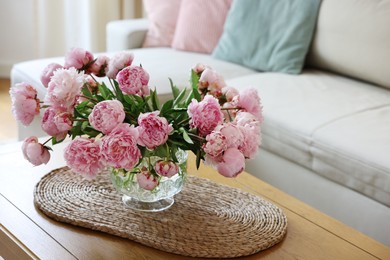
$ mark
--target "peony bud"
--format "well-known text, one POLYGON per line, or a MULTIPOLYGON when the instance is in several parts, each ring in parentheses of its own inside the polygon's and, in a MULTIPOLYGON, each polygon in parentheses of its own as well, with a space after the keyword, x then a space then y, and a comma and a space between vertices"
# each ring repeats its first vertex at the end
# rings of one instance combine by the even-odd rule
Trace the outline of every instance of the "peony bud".
POLYGON ((29 161, 31 163, 36 166, 43 164, 47 164, 47 163, 50 159, 50 154, 47 147, 46 147, 39 143, 37 137, 33 136, 32 137, 26 138, 23 143, 22 146, 22 151, 25 159, 29 161))
POLYGON ((149 172, 146 167, 143 167, 139 173, 137 175, 137 179, 138 185, 142 188, 146 190, 153 190, 159 183, 158 179, 149 172))
POLYGON ((156 163, 155 168, 155 170, 159 175, 170 178, 171 177, 175 175, 179 172, 179 168, 178 165, 171 160, 169 161, 160 160, 156 163))

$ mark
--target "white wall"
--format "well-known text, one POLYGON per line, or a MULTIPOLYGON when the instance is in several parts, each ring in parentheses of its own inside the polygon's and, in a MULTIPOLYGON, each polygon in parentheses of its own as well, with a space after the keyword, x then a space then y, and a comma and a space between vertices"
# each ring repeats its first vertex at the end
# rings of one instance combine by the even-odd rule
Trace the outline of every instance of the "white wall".
POLYGON ((36 57, 36 49, 34 35, 35 30, 33 21, 34 17, 33 13, 34 7, 34 0, 0 0, 0 77, 9 77, 10 70, 13 64, 19 61, 31 59, 36 57))
POLYGON ((139 16, 142 4, 141 0, 0 0, 0 77, 9 77, 11 68, 13 64, 21 61, 54 56, 63 56, 71 47, 79 47, 87 49, 93 52, 100 52, 105 51, 105 26, 108 21, 139 16))

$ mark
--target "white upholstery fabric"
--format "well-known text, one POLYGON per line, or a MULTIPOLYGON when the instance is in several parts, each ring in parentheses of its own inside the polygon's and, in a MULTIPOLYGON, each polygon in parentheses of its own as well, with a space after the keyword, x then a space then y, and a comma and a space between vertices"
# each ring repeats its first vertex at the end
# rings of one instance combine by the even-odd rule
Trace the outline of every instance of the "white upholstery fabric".
POLYGON ((323 69, 371 82, 386 87, 390 89, 390 0, 323 0, 321 4, 315 33, 313 38, 313 42, 308 57, 308 64, 323 69))
POLYGON ((225 80, 237 77, 256 73, 255 71, 235 64, 224 61, 213 59, 210 55, 197 53, 186 52, 174 50, 170 48, 145 48, 141 49, 133 50, 135 57, 133 64, 141 64, 146 70, 151 72, 150 77, 150 87, 156 87, 159 94, 165 94, 171 92, 170 84, 168 78, 171 78, 175 85, 181 88, 189 86, 190 72, 192 67, 198 63, 202 63, 210 66, 224 76, 225 80))
POLYGON ((148 19, 134 19, 130 20, 118 20, 109 22, 106 27, 106 44, 107 52, 112 52, 121 51, 126 49, 130 49, 141 48, 145 38, 149 24, 148 19))
POLYGON ((317 130, 313 135, 313 145, 312 152, 314 159, 313 170, 332 179, 337 182, 349 187, 390 206, 390 103, 388 106, 370 109, 354 115, 339 119, 317 130))
POLYGON ((306 70, 303 74, 298 76, 275 73, 262 73, 240 77, 227 81, 230 86, 255 86, 261 95, 264 108, 263 143, 262 147, 315 171, 330 179, 352 188, 386 204, 390 206, 390 134, 390 112, 381 107, 390 107, 390 92, 383 88, 377 87, 333 74, 314 70, 306 70), (358 165, 353 162, 359 159, 363 162, 358 165), (340 158, 340 153, 345 156, 340 158))
POLYGON ((315 208, 368 235, 390 247, 390 227, 389 223, 390 215, 390 207, 387 206, 363 194, 347 188, 342 184, 337 183, 324 177, 309 169, 305 168, 278 155, 261 148, 259 153, 253 160, 249 160, 246 165, 246 170, 262 180, 290 194, 315 208))

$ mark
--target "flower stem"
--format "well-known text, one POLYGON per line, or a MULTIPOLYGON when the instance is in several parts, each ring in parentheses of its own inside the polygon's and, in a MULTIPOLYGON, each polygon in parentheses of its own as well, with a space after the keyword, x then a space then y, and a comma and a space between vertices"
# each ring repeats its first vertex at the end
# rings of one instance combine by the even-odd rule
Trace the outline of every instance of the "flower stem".
POLYGON ((51 137, 45 141, 42 145, 45 146, 45 144, 52 140, 54 138, 52 137, 51 137))
POLYGON ((229 121, 232 122, 233 120, 229 110, 227 110, 227 113, 229 117, 229 121))
POLYGON ((98 103, 100 102, 96 99, 89 97, 88 97, 84 95, 79 96, 83 98, 84 98, 96 103, 98 103))
POLYGON ((206 139, 197 135, 193 134, 188 132, 188 135, 195 138, 195 139, 199 139, 197 140, 204 142, 206 139))
POLYGON ((89 75, 95 82, 99 84, 99 83, 96 79, 92 74, 89 74, 89 75))
POLYGON ((166 147, 167 157, 167 161, 170 160, 170 152, 168 144, 166 142, 166 147))
MULTIPOLYGON (((115 87, 113 83, 113 79, 109 79, 110 84, 113 90, 116 92, 116 88, 115 87)), ((116 93, 116 94, 117 94, 118 93, 116 93)))
POLYGON ((188 122, 189 122, 191 118, 187 118, 183 120, 178 123, 179 127, 180 125, 186 123, 184 124, 188 124, 188 122))

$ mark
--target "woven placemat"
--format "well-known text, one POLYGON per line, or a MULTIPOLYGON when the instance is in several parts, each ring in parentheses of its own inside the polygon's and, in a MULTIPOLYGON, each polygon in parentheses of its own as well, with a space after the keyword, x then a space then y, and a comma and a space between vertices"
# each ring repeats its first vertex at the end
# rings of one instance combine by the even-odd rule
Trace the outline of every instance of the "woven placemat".
POLYGON ((43 177, 35 187, 34 196, 35 205, 45 214, 55 220, 104 232, 126 238, 157 249, 181 255, 197 257, 222 258, 244 256, 252 254, 271 247, 282 240, 287 230, 287 218, 279 208, 261 198, 231 187, 221 185, 205 179, 194 177, 188 177, 184 189, 175 196, 175 202, 173 206, 165 211, 151 213, 134 211, 123 206, 121 199, 121 195, 115 190, 107 174, 90 181, 84 179, 79 175, 72 172, 66 166, 52 171, 43 177))

